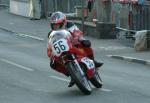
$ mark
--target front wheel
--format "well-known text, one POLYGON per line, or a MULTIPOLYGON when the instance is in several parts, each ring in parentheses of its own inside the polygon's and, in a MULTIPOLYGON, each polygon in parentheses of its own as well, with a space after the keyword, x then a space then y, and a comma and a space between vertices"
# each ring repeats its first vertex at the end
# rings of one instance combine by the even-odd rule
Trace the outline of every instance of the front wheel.
POLYGON ((73 62, 68 62, 67 65, 67 69, 70 74, 71 77, 75 82, 77 86, 84 94, 89 95, 91 94, 92 90, 89 82, 86 76, 87 75, 83 75, 76 64, 73 62))
POLYGON ((93 85, 97 88, 101 88, 103 84, 102 80, 98 72, 99 71, 95 71, 94 75, 90 80, 93 85))

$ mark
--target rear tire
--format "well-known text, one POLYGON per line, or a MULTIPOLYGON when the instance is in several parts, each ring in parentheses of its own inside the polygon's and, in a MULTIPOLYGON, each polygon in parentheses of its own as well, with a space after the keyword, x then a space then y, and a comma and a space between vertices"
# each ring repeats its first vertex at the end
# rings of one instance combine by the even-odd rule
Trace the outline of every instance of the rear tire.
POLYGON ((76 64, 72 62, 68 62, 66 65, 67 67, 67 69, 71 77, 75 82, 78 88, 86 95, 90 95, 92 91, 90 84, 85 74, 84 76, 83 76, 76 65, 74 65, 76 64))

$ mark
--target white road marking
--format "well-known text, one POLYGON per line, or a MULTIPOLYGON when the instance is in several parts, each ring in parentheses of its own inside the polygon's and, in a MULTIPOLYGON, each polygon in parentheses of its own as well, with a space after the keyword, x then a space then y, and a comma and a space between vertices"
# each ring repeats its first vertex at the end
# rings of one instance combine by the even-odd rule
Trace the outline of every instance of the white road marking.
POLYGON ((61 80, 62 81, 69 82, 69 80, 59 77, 55 76, 48 76, 54 79, 61 80))
MULTIPOLYGON (((15 35, 23 37, 28 37, 36 40, 43 41, 44 41, 44 38, 39 38, 41 37, 34 36, 23 34, 16 33, 15 31, 9 30, 5 28, 0 26, 0 28, 6 31, 12 32, 16 34, 15 35)), ((14 23, 9 23, 12 25, 14 23)))
POLYGON ((101 50, 109 51, 120 50, 127 49, 128 47, 115 46, 111 46, 105 47, 102 46, 94 48, 97 49, 97 48, 101 50))
POLYGON ((32 69, 19 64, 13 62, 2 58, 0 58, 0 61, 2 61, 6 63, 10 64, 23 69, 26 70, 31 71, 35 71, 32 69))
POLYGON ((102 88, 101 89, 101 90, 107 92, 111 92, 113 90, 102 88))
MULTIPOLYGON (((70 80, 56 76, 48 76, 51 78, 63 81, 67 82, 71 81, 70 80)), ((107 92, 111 92, 113 90, 102 88, 99 90, 107 92)))
POLYGON ((15 34, 22 37, 27 37, 35 39, 40 41, 44 41, 44 39, 42 38, 36 37, 38 36, 34 36, 23 34, 15 34))
POLYGON ((10 25, 14 25, 14 23, 12 22, 9 23, 10 25))

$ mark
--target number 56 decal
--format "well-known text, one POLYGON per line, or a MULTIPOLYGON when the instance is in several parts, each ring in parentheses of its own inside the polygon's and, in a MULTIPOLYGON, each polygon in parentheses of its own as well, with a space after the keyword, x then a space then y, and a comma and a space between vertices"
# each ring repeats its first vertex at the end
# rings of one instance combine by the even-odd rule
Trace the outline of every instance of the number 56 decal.
POLYGON ((68 45, 67 40, 63 39, 61 39, 57 41, 52 45, 52 50, 54 54, 54 55, 59 56, 62 52, 67 51, 69 50, 69 46, 68 45))

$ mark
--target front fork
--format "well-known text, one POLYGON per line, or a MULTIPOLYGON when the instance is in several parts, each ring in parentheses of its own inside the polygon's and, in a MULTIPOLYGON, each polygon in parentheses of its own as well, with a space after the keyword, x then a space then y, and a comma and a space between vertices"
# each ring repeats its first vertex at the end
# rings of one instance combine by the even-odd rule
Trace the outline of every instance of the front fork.
POLYGON ((64 56, 62 56, 62 62, 65 64, 66 64, 67 62, 72 61, 75 63, 75 65, 77 66, 82 76, 84 76, 85 74, 81 68, 76 58, 75 58, 75 55, 72 54, 64 55, 64 56), (67 57, 67 60, 66 60, 66 57, 67 57), (67 56, 68 56, 68 57, 67 56))

